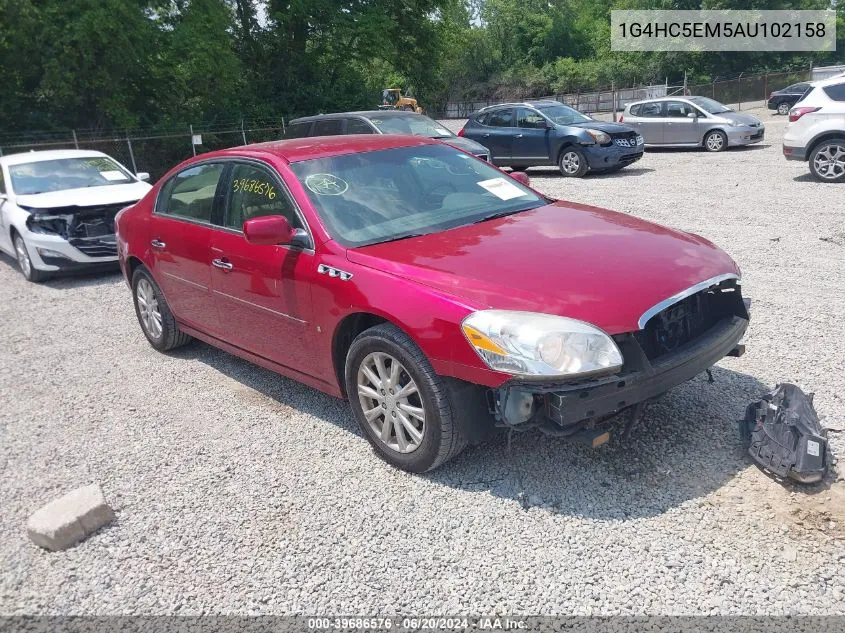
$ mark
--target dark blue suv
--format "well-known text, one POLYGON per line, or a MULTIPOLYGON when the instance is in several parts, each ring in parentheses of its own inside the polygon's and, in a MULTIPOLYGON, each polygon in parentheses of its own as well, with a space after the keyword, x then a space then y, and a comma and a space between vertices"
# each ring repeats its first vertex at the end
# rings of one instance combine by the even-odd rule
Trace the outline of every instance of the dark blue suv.
POLYGON ((480 143, 490 150, 491 160, 495 165, 512 167, 517 172, 531 166, 557 165, 564 176, 581 177, 589 171, 600 172, 616 171, 640 159, 643 154, 643 137, 634 129, 625 125, 595 120, 557 101, 543 100, 521 103, 509 103, 486 107, 472 115, 459 135, 480 143))

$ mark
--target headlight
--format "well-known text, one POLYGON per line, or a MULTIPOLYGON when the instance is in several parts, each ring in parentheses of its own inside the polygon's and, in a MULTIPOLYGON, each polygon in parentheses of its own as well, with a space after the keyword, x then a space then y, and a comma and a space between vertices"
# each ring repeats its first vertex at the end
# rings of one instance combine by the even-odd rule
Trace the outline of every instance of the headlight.
POLYGON ((585 322, 565 317, 529 312, 497 310, 485 310, 476 312, 463 319, 462 329, 467 339, 482 359, 491 369, 512 374, 532 376, 569 376, 619 369, 623 363, 622 356, 614 341, 600 329, 585 322))
POLYGON ((729 120, 728 123, 730 127, 742 127, 746 125, 747 124, 737 121, 733 120, 729 120))
POLYGON ((586 133, 590 135, 596 143, 600 145, 604 145, 609 144, 611 140, 610 136, 606 133, 599 130, 591 129, 585 129, 586 133))

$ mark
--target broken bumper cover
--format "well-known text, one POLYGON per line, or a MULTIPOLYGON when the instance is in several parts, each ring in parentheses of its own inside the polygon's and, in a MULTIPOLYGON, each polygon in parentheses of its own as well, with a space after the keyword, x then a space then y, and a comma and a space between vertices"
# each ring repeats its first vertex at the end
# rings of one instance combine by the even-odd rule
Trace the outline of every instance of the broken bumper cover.
POLYGON ((657 359, 649 361, 631 333, 616 338, 626 362, 621 372, 613 375, 568 382, 543 382, 514 380, 499 388, 494 405, 496 417, 509 426, 518 425, 539 418, 554 423, 553 429, 577 428, 578 423, 591 419, 609 416, 638 403, 652 399, 703 372, 725 356, 740 356, 745 348, 739 344, 750 321, 738 315, 722 319, 702 336, 657 359))

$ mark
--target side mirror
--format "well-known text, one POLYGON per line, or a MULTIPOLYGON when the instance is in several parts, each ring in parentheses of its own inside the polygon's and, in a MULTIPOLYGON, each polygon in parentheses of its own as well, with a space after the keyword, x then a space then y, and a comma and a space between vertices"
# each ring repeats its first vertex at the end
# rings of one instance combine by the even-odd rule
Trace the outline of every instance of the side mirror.
POLYGON ((687 114, 687 118, 696 119, 698 118, 698 116, 696 112, 691 112, 687 114))
POLYGON ((243 231, 245 238, 250 244, 275 245, 286 245, 304 247, 308 246, 308 240, 306 230, 293 228, 284 216, 274 215, 253 218, 244 222, 243 231))
POLYGON ((147 172, 139 172, 136 174, 136 178, 140 181, 149 181, 151 175, 147 172))
POLYGON ((520 171, 510 172, 510 177, 517 181, 526 186, 530 186, 530 179, 528 175, 524 172, 520 171))

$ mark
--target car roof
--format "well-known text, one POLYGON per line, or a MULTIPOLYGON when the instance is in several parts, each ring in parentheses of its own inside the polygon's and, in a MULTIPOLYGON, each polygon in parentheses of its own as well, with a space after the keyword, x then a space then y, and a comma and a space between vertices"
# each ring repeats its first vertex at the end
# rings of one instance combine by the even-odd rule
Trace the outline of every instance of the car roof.
POLYGON ((281 158, 289 163, 341 155, 434 144, 439 142, 423 137, 400 135, 383 135, 361 134, 357 135, 320 136, 266 142, 242 146, 216 151, 201 155, 203 159, 218 157, 246 157, 263 158, 273 156, 281 158))
POLYGON ((503 107, 527 106, 537 108, 545 107, 555 105, 566 105, 561 102, 553 99, 539 99, 541 100, 536 100, 520 102, 505 102, 486 106, 478 110, 479 113, 488 111, 503 107))
POLYGON ((36 162, 74 158, 99 157, 109 157, 100 151, 86 150, 48 150, 46 151, 41 151, 23 152, 15 154, 10 154, 0 157, 0 163, 10 165, 26 164, 36 162))
POLYGON ((395 110, 370 110, 368 111, 354 111, 314 115, 294 119, 289 122, 290 125, 328 119, 333 119, 355 117, 371 118, 376 117, 382 118, 416 116, 421 117, 426 115, 409 111, 395 110))
POLYGON ((704 98, 714 100, 710 97, 706 97, 702 95, 676 95, 674 96, 658 97, 630 102, 625 107, 627 108, 645 103, 649 103, 682 100, 690 100, 696 98, 704 98))
POLYGON ((832 85, 837 85, 841 83, 845 82, 845 73, 837 76, 827 78, 813 82, 801 82, 804 83, 810 83, 814 87, 826 87, 832 85))

